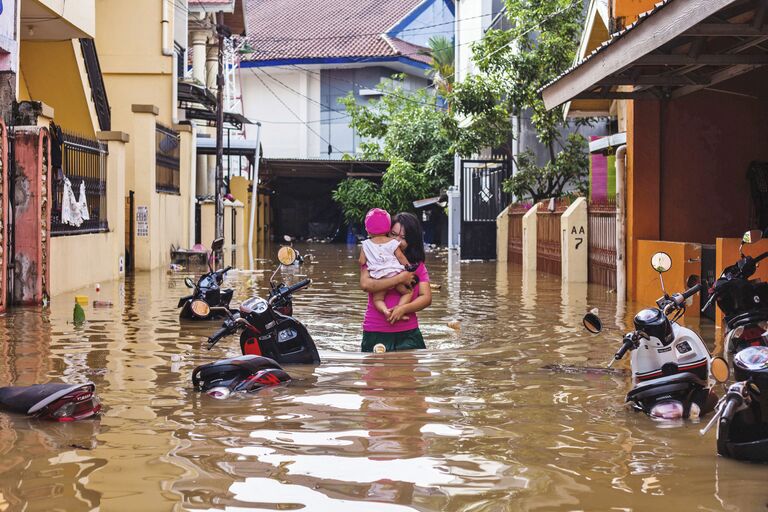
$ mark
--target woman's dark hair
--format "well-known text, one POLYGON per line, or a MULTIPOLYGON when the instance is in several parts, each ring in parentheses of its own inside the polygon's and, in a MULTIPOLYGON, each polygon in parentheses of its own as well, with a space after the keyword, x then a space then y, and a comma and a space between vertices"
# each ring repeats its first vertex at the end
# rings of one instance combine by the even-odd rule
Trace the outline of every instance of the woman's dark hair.
POLYGON ((405 239, 407 243, 407 247, 404 254, 410 263, 424 263, 425 257, 422 224, 414 214, 406 212, 401 212, 394 216, 392 225, 399 223, 405 231, 405 239))

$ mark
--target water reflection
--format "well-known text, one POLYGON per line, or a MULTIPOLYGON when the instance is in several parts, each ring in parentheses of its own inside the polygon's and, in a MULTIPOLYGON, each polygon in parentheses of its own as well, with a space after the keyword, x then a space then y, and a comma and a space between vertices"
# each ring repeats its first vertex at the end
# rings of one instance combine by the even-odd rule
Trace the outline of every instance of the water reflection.
MULTIPOLYGON (((87 322, 81 327, 72 326, 72 294, 54 298, 50 311, 18 309, 0 319, 0 384, 27 384, 52 380, 94 381, 107 409, 101 420, 67 425, 46 424, 0 414, 0 510, 96 509, 315 510, 622 510, 683 509, 752 511, 768 503, 763 484, 768 468, 731 462, 715 456, 714 436, 699 438, 696 424, 667 429, 623 407, 629 374, 600 371, 618 346, 616 331, 594 336, 583 331, 580 318, 588 308, 598 307, 606 325, 628 323, 639 304, 617 310, 614 295, 600 286, 563 284, 558 277, 524 272, 515 264, 460 262, 453 251, 430 252, 427 263, 434 286, 433 305, 419 316, 429 349, 417 353, 358 354, 366 296, 359 290, 355 248, 319 244, 299 247, 313 261, 285 276, 289 284, 309 275, 314 286, 296 296, 295 311, 317 341, 324 363, 317 367, 288 367, 293 383, 220 402, 192 390, 189 380, 194 366, 239 353, 236 338, 223 340, 209 353, 201 342, 216 324, 178 323, 176 302, 186 291, 182 282, 187 273, 141 273, 125 282, 103 283, 98 299, 113 302, 113 308, 86 308, 87 322)), ((265 295, 273 263, 266 250, 248 271, 232 271, 225 285, 235 287, 235 303, 253 294, 265 295)), ((712 327, 702 322, 705 339, 712 340, 712 327)), ((77 291, 95 299, 95 290, 77 291)))

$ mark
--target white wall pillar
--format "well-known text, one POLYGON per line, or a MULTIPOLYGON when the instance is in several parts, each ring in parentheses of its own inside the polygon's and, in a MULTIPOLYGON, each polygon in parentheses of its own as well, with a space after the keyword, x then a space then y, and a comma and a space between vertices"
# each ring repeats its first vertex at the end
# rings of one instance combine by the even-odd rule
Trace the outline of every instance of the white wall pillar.
POLYGON ((537 215, 539 204, 534 204, 526 213, 523 217, 522 222, 523 235, 522 236, 522 263, 524 271, 535 271, 537 268, 537 215))
POLYGON ((509 205, 496 217, 496 228, 497 234, 496 241, 497 245, 496 252, 496 260, 500 262, 508 262, 509 232, 509 205))
POLYGON ((575 283, 588 283, 588 215, 587 202, 584 197, 578 197, 561 216, 561 272, 562 280, 575 283))

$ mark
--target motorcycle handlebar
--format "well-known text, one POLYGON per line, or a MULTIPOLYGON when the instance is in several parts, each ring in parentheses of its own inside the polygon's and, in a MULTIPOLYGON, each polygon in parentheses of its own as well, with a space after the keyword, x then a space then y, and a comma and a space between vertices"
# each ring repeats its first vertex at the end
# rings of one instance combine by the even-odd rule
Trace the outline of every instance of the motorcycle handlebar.
POLYGON ((699 283, 690 288, 684 292, 682 294, 683 299, 686 300, 695 294, 699 292, 702 288, 702 287, 701 283, 699 283))
POLYGON ((208 338, 208 350, 210 350, 216 343, 229 334, 231 327, 225 324, 223 327, 214 332, 215 333, 208 338))
POLYGON ((734 414, 736 409, 741 403, 743 399, 740 395, 734 394, 729 394, 723 407, 723 411, 721 415, 720 421, 726 423, 730 422, 734 414))
POLYGON ((294 292, 311 284, 312 280, 310 279, 304 279, 298 283, 287 288, 286 292, 283 294, 291 294, 294 292))

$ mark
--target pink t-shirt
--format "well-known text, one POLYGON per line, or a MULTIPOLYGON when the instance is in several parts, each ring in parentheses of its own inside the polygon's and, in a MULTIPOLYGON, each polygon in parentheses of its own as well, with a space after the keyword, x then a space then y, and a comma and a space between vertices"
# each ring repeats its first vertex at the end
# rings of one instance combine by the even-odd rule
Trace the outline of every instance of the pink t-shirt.
MULTIPOLYGON (((399 321, 392 325, 387 321, 385 316, 376 309, 373 303, 373 295, 369 294, 368 299, 368 303, 363 323, 363 330, 366 332, 380 332, 391 333, 402 332, 418 328, 418 320, 415 313, 408 313, 409 319, 399 321)), ((384 300, 387 307, 392 308, 396 306, 400 299, 400 295, 396 290, 392 289, 387 292, 384 300)), ((429 283, 429 275, 424 263, 420 263, 414 273, 418 278, 420 283, 424 282, 429 283)), ((412 300, 419 296, 418 283, 414 288, 412 300)))

